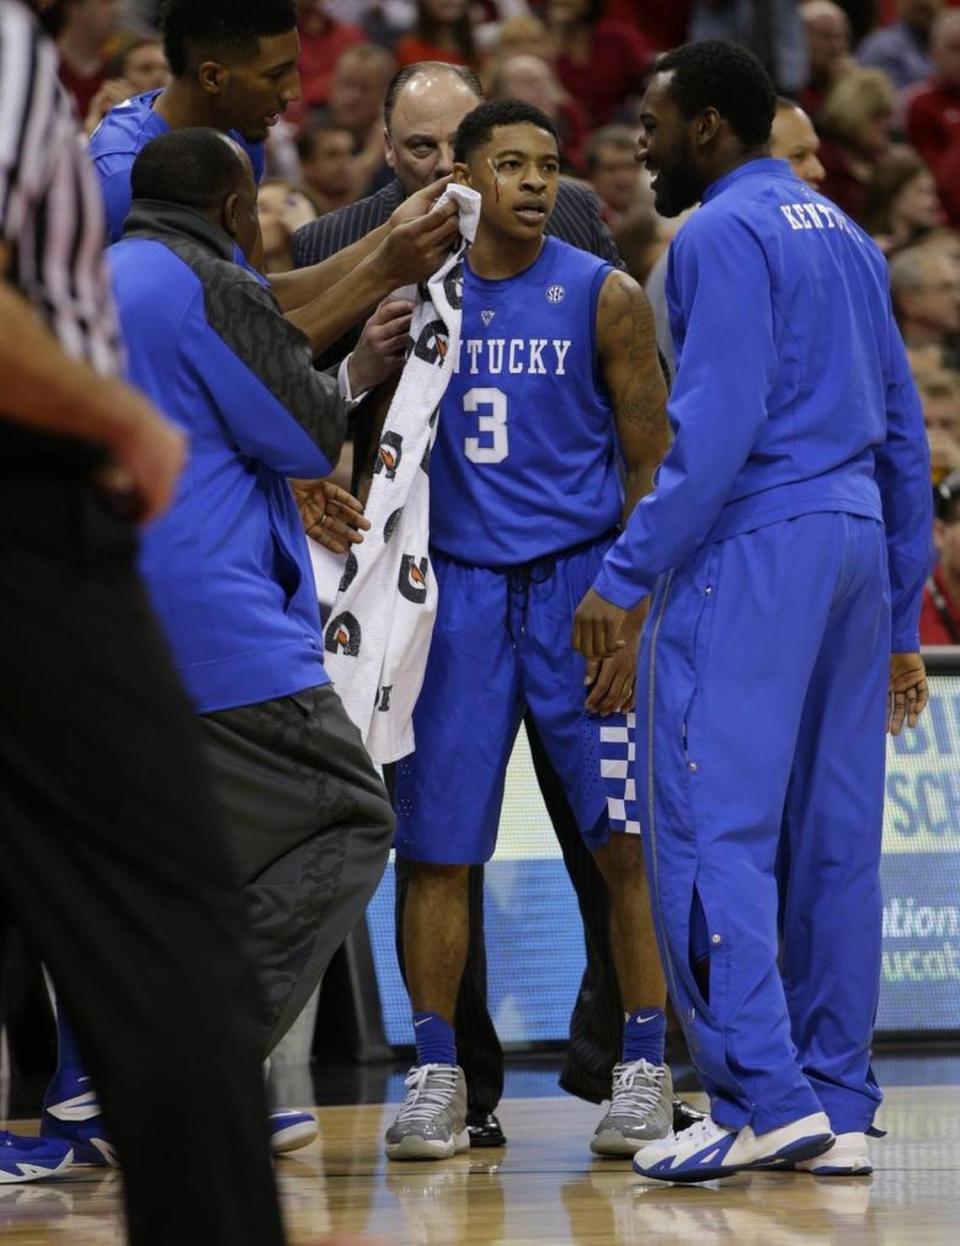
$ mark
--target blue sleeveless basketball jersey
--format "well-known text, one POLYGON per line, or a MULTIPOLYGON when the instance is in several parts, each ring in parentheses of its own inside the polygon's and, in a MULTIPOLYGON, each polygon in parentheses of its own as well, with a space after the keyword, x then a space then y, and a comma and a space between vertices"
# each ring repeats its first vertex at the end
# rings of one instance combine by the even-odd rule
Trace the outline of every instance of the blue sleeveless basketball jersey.
POLYGON ((503 567, 530 562, 606 534, 621 521, 622 497, 612 405, 599 380, 596 341, 596 309, 600 289, 611 268, 603 260, 549 237, 536 261, 520 275, 501 280, 480 279, 465 263, 461 343, 453 377, 441 405, 437 438, 430 458, 431 544, 439 552, 476 566, 503 567))

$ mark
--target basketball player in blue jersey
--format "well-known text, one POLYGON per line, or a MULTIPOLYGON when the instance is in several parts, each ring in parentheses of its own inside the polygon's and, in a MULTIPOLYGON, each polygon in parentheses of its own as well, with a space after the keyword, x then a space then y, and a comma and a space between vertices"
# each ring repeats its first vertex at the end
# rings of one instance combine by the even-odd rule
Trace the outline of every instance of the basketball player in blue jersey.
POLYGON ((130 173, 137 155, 151 139, 177 128, 204 126, 225 131, 247 150, 258 184, 264 173, 266 136, 290 103, 301 98, 297 64, 300 50, 295 0, 183 0, 165 0, 161 15, 166 55, 174 78, 168 86, 132 97, 108 113, 90 139, 89 151, 104 194, 109 241, 118 243, 131 202, 130 173))
MULTIPOLYGON (((131 170, 138 154, 152 139, 181 128, 208 127, 228 134, 246 150, 258 183, 265 167, 265 140, 288 106, 300 98, 298 63, 300 51, 295 0, 164 0, 161 16, 165 52, 174 78, 167 87, 133 97, 110 111, 90 139, 89 152, 104 195, 109 241, 119 242, 131 203, 131 170)), ((427 216, 441 188, 417 193, 367 236, 321 263, 292 272, 270 274, 270 288, 287 318, 308 337, 316 354, 328 347, 397 287, 415 279, 424 250, 432 250, 434 230, 444 227, 442 254, 457 235, 454 209, 448 205, 427 216)), ((330 483, 320 489, 326 523, 309 528, 311 535, 335 548, 327 537, 333 525, 344 536, 356 529, 360 503, 330 483)), ((235 260, 246 262, 238 249, 235 260)))
POLYGON ((631 617, 628 651, 588 665, 569 648, 573 612, 634 504, 651 489, 653 472, 666 450, 665 393, 649 306, 638 284, 594 256, 543 235, 559 186, 558 144, 554 126, 539 110, 513 100, 483 103, 461 122, 455 140, 455 179, 478 190, 483 206, 476 241, 464 264, 461 348, 440 412, 437 439, 430 458, 432 566, 439 586, 439 605, 424 685, 415 713, 417 751, 396 768, 397 851, 413 868, 404 922, 404 948, 417 1052, 404 1103, 385 1140, 392 1159, 442 1159, 468 1147, 465 1080, 457 1062, 452 1021, 468 940, 467 867, 488 860, 494 851, 507 764, 521 720, 529 708, 609 889, 612 943, 626 1020, 622 1062, 614 1068, 612 1105, 590 1144, 598 1154, 629 1155, 672 1127, 672 1082, 664 1063, 665 993, 649 910, 633 784, 627 776, 632 744, 633 665, 643 611, 631 617))

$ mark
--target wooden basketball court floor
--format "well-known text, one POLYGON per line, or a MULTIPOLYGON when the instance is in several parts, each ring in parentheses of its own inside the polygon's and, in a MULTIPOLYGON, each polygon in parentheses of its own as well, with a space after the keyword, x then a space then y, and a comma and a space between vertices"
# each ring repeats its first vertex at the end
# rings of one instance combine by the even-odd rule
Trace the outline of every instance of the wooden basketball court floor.
MULTIPOLYGON (((874 1143, 875 1174, 869 1179, 816 1179, 804 1174, 761 1174, 698 1187, 647 1186, 633 1176, 626 1162, 593 1160, 586 1146, 598 1119, 598 1109, 567 1097, 504 1100, 499 1113, 510 1144, 503 1150, 475 1151, 442 1163, 386 1164, 380 1141, 395 1105, 318 1108, 322 1139, 276 1165, 292 1246, 304 1246, 323 1234, 367 1235, 380 1246, 554 1246, 644 1246, 648 1243, 693 1243, 704 1246, 955 1246, 960 1242, 960 1086, 896 1087, 888 1091, 882 1122, 890 1136, 874 1143)), ((77 1167, 55 1181, 0 1188, 0 1241, 14 1246, 118 1246, 123 1242, 119 1172, 77 1167)))

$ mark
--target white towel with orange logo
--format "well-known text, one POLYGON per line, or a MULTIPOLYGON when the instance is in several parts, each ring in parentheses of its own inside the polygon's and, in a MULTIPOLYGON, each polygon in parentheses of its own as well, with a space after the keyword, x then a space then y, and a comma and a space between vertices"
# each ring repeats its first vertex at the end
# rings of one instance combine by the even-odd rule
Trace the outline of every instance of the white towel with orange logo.
POLYGON ((479 195, 469 188, 450 185, 443 195, 457 200, 463 244, 415 294, 411 332, 411 348, 385 421, 365 513, 372 527, 349 555, 325 631, 325 664, 350 718, 360 731, 372 759, 380 765, 395 761, 414 750, 412 715, 423 681, 436 612, 437 590, 429 559, 429 455, 435 439, 439 407, 450 379, 460 343, 464 250, 474 238, 479 217, 479 195))

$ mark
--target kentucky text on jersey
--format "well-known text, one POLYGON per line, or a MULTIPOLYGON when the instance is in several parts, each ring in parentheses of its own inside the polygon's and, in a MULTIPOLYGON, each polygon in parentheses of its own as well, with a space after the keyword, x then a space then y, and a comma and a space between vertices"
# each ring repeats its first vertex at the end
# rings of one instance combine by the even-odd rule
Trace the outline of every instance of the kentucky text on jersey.
POLYGON ((810 230, 839 229, 859 242, 862 238, 858 231, 852 228, 849 221, 842 212, 831 204, 820 200, 802 203, 780 204, 780 211, 793 230, 810 230))
POLYGON ((484 567, 511 567, 546 557, 608 533, 620 522, 622 503, 613 410, 598 369, 596 335, 597 301, 610 267, 593 256, 548 237, 537 260, 522 273, 499 281, 482 279, 465 264, 461 339, 454 370, 440 409, 437 437, 430 462, 432 548, 461 562, 484 567))
POLYGON ((471 375, 479 375, 482 370, 492 375, 499 375, 505 372, 515 375, 545 375, 565 376, 565 362, 571 343, 571 339, 521 338, 474 339, 461 339, 458 357, 454 363, 454 374, 465 370, 471 375))

